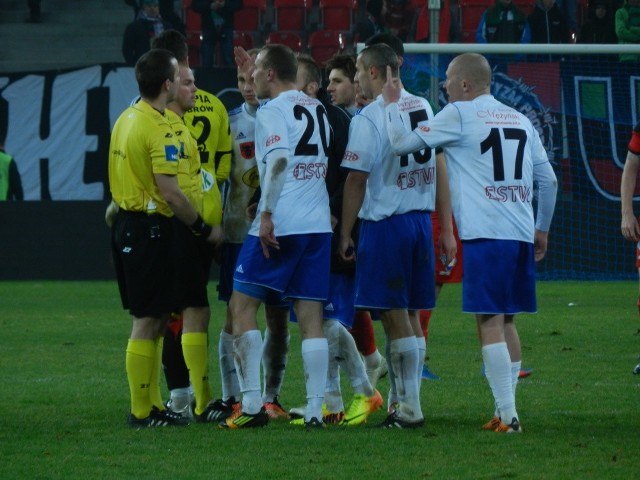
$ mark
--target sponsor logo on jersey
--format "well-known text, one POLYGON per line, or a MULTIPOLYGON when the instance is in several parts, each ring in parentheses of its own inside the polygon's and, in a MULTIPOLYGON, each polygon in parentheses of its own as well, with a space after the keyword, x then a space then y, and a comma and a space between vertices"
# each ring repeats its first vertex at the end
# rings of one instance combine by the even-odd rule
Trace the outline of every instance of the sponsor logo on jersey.
POLYGON ((257 166, 255 166, 245 172, 242 177, 242 182, 249 187, 256 189, 259 185, 259 175, 257 166))
POLYGON ((325 178, 326 176, 327 165, 323 163, 311 163, 307 164, 303 163, 299 163, 294 167, 293 171, 293 175, 296 180, 306 180, 314 178, 325 178))
POLYGON ((243 158, 247 160, 251 159, 255 157, 255 146, 254 142, 244 142, 239 145, 239 149, 241 154, 243 158))
POLYGON ((430 131, 430 127, 426 126, 420 126, 418 127, 422 132, 427 133, 430 131))
POLYGON ((268 147, 276 143, 281 140, 281 137, 277 135, 273 135, 266 139, 266 145, 264 146, 268 147))
POLYGON ((165 157, 167 161, 177 161, 179 157, 179 154, 177 146, 173 145, 165 145, 165 157))
POLYGON ((236 269, 235 271, 239 273, 244 273, 243 267, 242 264, 239 264, 236 269))
POLYGON ((165 136, 165 138, 171 138, 173 137, 173 133, 166 133, 165 136))
POLYGON ((347 161, 350 162, 359 160, 359 156, 354 152, 347 150, 346 150, 343 156, 343 161, 347 161))
POLYGON ((427 168, 422 168, 406 172, 401 172, 397 178, 397 185, 401 190, 405 190, 425 185, 430 185, 434 183, 435 177, 435 167, 429 167, 427 168))
POLYGON ((530 187, 522 185, 508 185, 504 186, 489 186, 485 187, 485 194, 488 199, 503 202, 531 203, 532 196, 530 187))
POLYGON ((335 310, 335 309, 332 303, 328 303, 324 308, 324 310, 331 312, 334 312, 335 310))
POLYGON ((243 132, 239 132, 237 136, 236 135, 235 140, 240 140, 246 138, 246 137, 243 132))

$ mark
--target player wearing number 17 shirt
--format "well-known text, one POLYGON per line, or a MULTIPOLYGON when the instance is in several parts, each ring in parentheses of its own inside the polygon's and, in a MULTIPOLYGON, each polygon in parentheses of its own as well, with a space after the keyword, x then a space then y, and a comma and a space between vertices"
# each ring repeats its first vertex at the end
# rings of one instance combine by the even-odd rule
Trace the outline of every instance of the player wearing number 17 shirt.
POLYGON ((238 257, 234 278, 233 292, 229 304, 233 332, 236 367, 243 396, 241 408, 220 425, 227 428, 243 428, 264 426, 269 421, 261 398, 260 369, 262 341, 255 317, 260 304, 274 291, 291 300, 300 325, 307 401, 304 420, 307 427, 322 427, 322 407, 328 360, 328 346, 322 327, 322 301, 328 297, 331 242, 329 200, 325 182, 330 134, 326 111, 320 102, 296 90, 297 59, 289 47, 273 44, 262 48, 254 60, 240 47, 234 49, 239 72, 254 82, 256 97, 269 100, 256 113, 255 136, 256 158, 262 192, 255 219, 238 257))
POLYGON ((431 120, 421 123, 410 134, 403 128, 398 111, 399 86, 390 81, 385 84, 383 94, 386 105, 387 133, 395 151, 400 153, 426 146, 443 148, 447 162, 453 210, 464 249, 463 312, 475 313, 479 331, 486 376, 495 400, 496 416, 482 428, 509 433, 522 431, 516 408, 515 393, 521 355, 519 338, 513 318, 519 312, 536 312, 535 281, 535 261, 541 260, 546 253, 549 230, 555 206, 557 181, 537 131, 524 115, 496 100, 490 93, 491 69, 485 57, 478 54, 464 54, 454 58, 448 66, 445 84, 450 103, 431 120), (532 206, 534 182, 538 185, 537 216, 535 220, 532 206))
MULTIPOLYGON (((356 60, 356 79, 366 97, 376 99, 352 119, 347 148, 341 165, 350 170, 344 186, 343 212, 339 248, 344 260, 353 260, 357 255, 355 307, 379 311, 389 346, 389 358, 395 378, 397 407, 381 425, 386 428, 415 428, 424 425, 419 394, 422 361, 416 335, 420 330, 416 311, 433 308, 435 303, 434 260, 430 214, 436 207, 436 194, 448 216, 448 235, 443 235, 448 258, 455 256, 455 245, 451 225, 451 211, 446 188, 441 192, 436 192, 436 177, 441 174, 446 178, 443 158, 437 159, 435 150, 421 146, 401 157, 393 152, 385 130, 384 106, 380 93, 387 77, 398 76, 398 58, 392 49, 383 43, 364 48, 356 60), (361 219, 360 236, 355 255, 350 252, 352 229, 357 215, 361 219)), ((402 90, 400 101, 403 121, 411 125, 434 116, 428 102, 402 90)))

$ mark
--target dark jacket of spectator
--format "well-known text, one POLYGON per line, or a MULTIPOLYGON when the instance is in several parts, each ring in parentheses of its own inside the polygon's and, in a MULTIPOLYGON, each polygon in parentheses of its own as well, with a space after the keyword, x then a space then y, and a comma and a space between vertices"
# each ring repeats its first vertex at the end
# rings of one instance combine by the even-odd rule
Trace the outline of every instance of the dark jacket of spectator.
POLYGON ((522 11, 512 3, 512 0, 496 0, 496 4, 492 7, 490 7, 483 13, 476 32, 476 43, 530 43, 531 33, 526 17, 522 11))
POLYGON ((555 44, 570 43, 571 39, 571 34, 565 17, 560 8, 554 0, 537 0, 534 10, 528 18, 529 25, 531 30, 531 43, 538 44, 555 44))
POLYGON ((609 14, 609 10, 607 4, 604 0, 599 0, 596 3, 590 15, 590 19, 586 21, 582 27, 578 40, 579 43, 594 44, 613 44, 617 43, 617 39, 613 22, 613 17, 609 14))
POLYGON ((147 52, 150 48, 151 41, 155 36, 164 31, 172 28, 172 25, 162 19, 161 15, 155 16, 150 16, 145 9, 141 9, 136 20, 127 25, 124 33, 122 51, 125 62, 129 65, 135 65, 140 56, 147 52))

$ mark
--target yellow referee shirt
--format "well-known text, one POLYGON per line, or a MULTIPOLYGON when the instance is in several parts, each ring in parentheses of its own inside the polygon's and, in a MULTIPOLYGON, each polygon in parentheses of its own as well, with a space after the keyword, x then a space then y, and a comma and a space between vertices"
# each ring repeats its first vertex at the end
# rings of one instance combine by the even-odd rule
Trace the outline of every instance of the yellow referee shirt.
POLYGON ((144 101, 140 101, 123 112, 115 123, 111 136, 109 155, 109 180, 111 193, 114 201, 124 211, 155 213, 170 217, 174 214, 160 193, 154 178, 154 174, 178 175, 179 144, 167 118, 144 101))
POLYGON ((203 183, 200 171, 201 167, 198 146, 195 140, 186 126, 182 118, 176 113, 168 108, 165 113, 180 145, 179 151, 178 170, 178 183, 180 188, 192 205, 201 216, 203 215, 203 183))
POLYGON ((186 125, 197 142, 200 153, 201 169, 204 188, 204 213, 202 217, 208 225, 220 225, 222 220, 222 201, 219 187, 229 178, 231 167, 232 140, 230 134, 228 114, 222 102, 214 95, 202 90, 196 90, 196 105, 185 114, 184 119, 186 125))

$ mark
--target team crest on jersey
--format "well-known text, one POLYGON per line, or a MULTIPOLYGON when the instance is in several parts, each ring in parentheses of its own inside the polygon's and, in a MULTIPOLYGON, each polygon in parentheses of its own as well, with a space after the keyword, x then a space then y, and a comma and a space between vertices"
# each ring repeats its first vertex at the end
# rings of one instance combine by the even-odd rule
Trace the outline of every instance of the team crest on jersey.
POLYGON ((266 141, 266 145, 264 146, 268 147, 276 143, 281 140, 281 139, 282 138, 277 135, 273 135, 269 137, 268 137, 266 141))
POLYGON ((247 160, 251 159, 255 157, 255 146, 254 142, 244 142, 239 145, 239 149, 241 154, 243 158, 247 160))
POLYGON ((359 156, 354 152, 346 150, 343 156, 343 161, 349 161, 347 162, 357 161, 359 158, 359 156))

